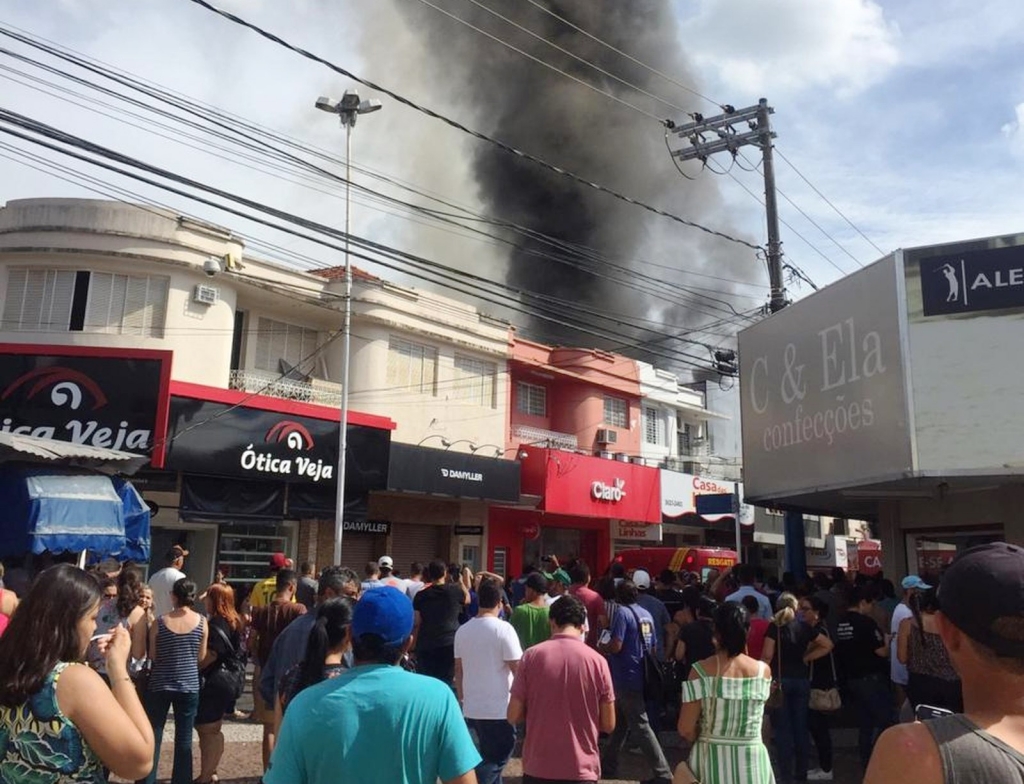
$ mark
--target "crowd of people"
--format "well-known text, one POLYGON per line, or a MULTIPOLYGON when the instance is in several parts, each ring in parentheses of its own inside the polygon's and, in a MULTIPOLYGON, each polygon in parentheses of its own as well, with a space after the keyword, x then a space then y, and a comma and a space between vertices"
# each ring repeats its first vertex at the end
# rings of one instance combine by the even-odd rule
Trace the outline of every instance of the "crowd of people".
POLYGON ((942 575, 907 576, 896 586, 884 579, 835 573, 767 581, 752 565, 704 575, 611 568, 596 581, 585 562, 547 557, 514 579, 438 561, 414 566, 404 579, 386 555, 361 571, 302 564, 297 573, 283 553, 271 554, 268 575, 242 598, 221 578, 201 593, 183 571, 188 552, 176 545, 146 585, 134 567, 108 560, 87 571, 62 563, 39 574, 21 599, 5 589, 0 597, 0 782, 103 782, 110 773, 139 782, 154 782, 169 710, 175 718, 171 784, 214 783, 224 748, 222 720, 235 715, 249 660, 255 665, 253 720, 262 724, 265 784, 330 784, 347 781, 497 784, 520 741, 524 784, 591 782, 616 777, 627 745, 635 747, 651 771, 641 784, 741 784, 834 779, 833 725, 840 714, 856 723, 861 766, 869 784, 904 781, 908 754, 921 761, 919 782, 1024 781, 1024 570, 1024 550, 1001 543, 966 550, 942 575), (676 729, 688 758, 674 769, 658 735, 676 729), (200 771, 193 771, 193 729, 199 737, 200 771))

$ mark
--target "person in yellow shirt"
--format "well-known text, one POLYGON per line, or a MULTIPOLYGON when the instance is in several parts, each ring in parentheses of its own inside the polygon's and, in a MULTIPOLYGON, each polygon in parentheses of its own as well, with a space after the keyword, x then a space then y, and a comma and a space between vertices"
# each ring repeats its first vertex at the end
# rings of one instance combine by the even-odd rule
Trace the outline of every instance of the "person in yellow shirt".
POLYGON ((277 592, 277 575, 280 570, 287 567, 287 558, 284 553, 278 552, 272 554, 269 561, 270 575, 265 579, 254 586, 249 598, 249 606, 252 608, 268 606, 273 600, 277 592))

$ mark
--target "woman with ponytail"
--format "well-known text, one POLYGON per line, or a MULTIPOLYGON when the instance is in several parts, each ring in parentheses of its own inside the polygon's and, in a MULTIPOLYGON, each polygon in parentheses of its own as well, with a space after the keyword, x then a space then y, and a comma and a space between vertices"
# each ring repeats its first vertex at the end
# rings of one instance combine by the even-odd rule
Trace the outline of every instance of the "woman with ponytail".
POLYGON ((289 670, 280 680, 275 710, 275 729, 279 731, 284 712, 292 698, 305 688, 338 676, 350 665, 345 658, 351 646, 350 629, 355 601, 346 597, 328 599, 318 606, 316 623, 310 633, 305 656, 302 662, 289 670))
POLYGON ((776 613, 766 633, 761 659, 772 667, 773 678, 781 685, 782 704, 771 711, 771 721, 774 732, 777 757, 783 767, 794 766, 782 771, 785 778, 792 776, 797 781, 807 781, 810 745, 808 730, 810 687, 809 662, 827 655, 833 648, 833 642, 826 634, 804 622, 798 611, 798 601, 792 593, 785 592, 776 601, 776 613))

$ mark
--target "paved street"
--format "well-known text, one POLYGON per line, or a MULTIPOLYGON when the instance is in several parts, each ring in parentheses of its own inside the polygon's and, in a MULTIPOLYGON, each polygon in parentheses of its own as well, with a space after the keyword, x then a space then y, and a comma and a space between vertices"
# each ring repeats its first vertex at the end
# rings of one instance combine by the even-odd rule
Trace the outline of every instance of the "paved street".
MULTIPOLYGON (((224 784, 256 784, 260 775, 260 747, 261 729, 258 725, 248 722, 225 722, 226 749, 219 773, 220 781, 224 784)), ((835 732, 837 744, 835 779, 836 784, 858 784, 862 779, 855 749, 852 745, 855 734, 847 729, 835 732)), ((639 755, 626 752, 623 758, 620 772, 625 778, 601 780, 614 784, 633 784, 651 774, 639 755)), ((158 781, 169 781, 171 769, 173 730, 169 720, 161 756, 158 781)), ((515 757, 506 767, 505 784, 521 784, 521 760, 515 757)), ((672 747, 672 735, 664 735, 663 739, 670 762, 674 765, 679 759, 680 750, 672 747)), ((194 760, 194 774, 198 774, 199 768, 198 742, 193 746, 194 760)))

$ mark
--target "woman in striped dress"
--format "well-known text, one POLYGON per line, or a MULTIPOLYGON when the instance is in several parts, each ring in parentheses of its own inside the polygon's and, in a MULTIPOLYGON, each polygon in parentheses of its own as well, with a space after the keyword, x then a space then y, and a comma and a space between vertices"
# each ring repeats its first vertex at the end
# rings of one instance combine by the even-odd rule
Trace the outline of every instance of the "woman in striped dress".
POLYGON ((204 618, 192 609, 195 602, 196 585, 185 577, 174 583, 171 593, 173 609, 150 626, 149 648, 152 668, 143 704, 152 724, 155 738, 155 753, 152 771, 144 781, 148 784, 154 784, 156 780, 162 736, 169 708, 173 705, 175 726, 174 754, 171 784, 192 784, 192 738, 200 693, 199 661, 207 656, 208 628, 204 618))
POLYGON ((714 613, 715 640, 718 650, 715 655, 695 664, 688 680, 682 687, 682 705, 678 725, 679 734, 693 744, 688 763, 694 775, 702 784, 775 784, 768 751, 761 739, 761 728, 764 706, 770 694, 771 675, 768 666, 744 654, 749 623, 746 609, 734 602, 725 602, 714 613))

